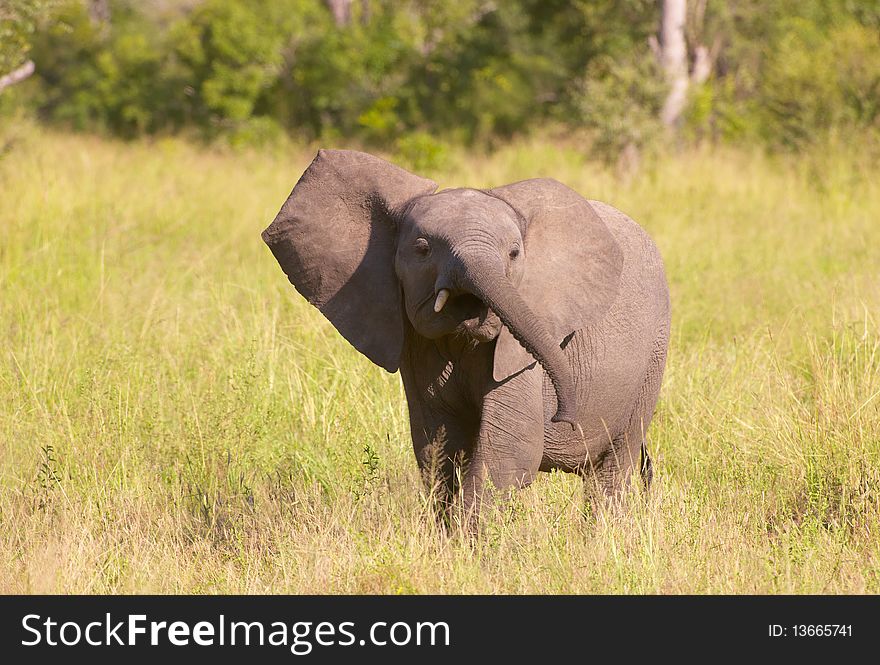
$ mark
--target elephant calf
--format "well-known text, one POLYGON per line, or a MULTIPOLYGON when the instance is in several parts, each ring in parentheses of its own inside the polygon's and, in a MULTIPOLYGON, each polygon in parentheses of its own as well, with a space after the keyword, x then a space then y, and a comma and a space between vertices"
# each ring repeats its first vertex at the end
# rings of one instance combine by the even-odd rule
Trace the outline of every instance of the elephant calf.
POLYGON ((293 285, 358 350, 390 373, 400 369, 406 394, 415 456, 427 479, 448 502, 461 489, 465 508, 478 508, 488 478, 497 489, 529 485, 538 471, 559 469, 580 474, 611 498, 627 486, 636 465, 646 486, 652 477, 645 435, 656 405, 666 358, 670 323, 668 288, 658 250, 646 233, 630 218, 607 204, 587 200, 554 179, 534 179, 486 190, 465 188, 436 191, 437 185, 371 155, 352 151, 320 150, 262 237, 293 285))

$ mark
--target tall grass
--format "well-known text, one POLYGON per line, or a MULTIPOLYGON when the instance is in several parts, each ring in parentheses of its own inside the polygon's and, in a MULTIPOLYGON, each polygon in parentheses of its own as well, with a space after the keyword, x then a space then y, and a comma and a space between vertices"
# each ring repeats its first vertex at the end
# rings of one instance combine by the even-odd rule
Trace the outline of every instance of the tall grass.
POLYGON ((666 380, 650 436, 657 472, 649 503, 585 519, 580 481, 565 474, 547 474, 491 518, 477 543, 437 529, 415 468, 399 379, 368 363, 292 290, 259 237, 313 154, 304 148, 291 154, 232 154, 202 150, 174 140, 126 144, 17 127, 0 135, 0 592, 157 592, 808 593, 880 592, 880 167, 841 145, 810 157, 773 157, 745 151, 694 151, 650 165, 628 182, 584 159, 576 147, 520 141, 487 158, 458 155, 444 172, 430 174, 444 185, 495 185, 538 175, 552 176, 626 211, 650 231, 665 257, 673 297, 673 332, 666 380))

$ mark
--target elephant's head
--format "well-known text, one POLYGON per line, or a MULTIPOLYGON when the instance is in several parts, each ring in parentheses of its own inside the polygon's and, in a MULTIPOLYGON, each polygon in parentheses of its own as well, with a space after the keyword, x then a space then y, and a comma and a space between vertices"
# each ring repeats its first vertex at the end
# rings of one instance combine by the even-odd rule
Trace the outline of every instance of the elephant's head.
POLYGON ((552 420, 575 423, 577 411, 573 375, 562 348, 571 333, 600 319, 615 299, 622 266, 622 251, 587 201, 561 183, 547 179, 529 180, 490 190, 454 189, 435 193, 436 184, 370 155, 351 151, 320 150, 263 236, 294 287, 324 314, 350 343, 380 366, 392 372, 398 369, 404 341, 404 315, 416 333, 431 339, 459 333, 479 342, 496 341, 493 376, 499 382, 538 361, 546 369, 557 393, 557 411, 552 420))

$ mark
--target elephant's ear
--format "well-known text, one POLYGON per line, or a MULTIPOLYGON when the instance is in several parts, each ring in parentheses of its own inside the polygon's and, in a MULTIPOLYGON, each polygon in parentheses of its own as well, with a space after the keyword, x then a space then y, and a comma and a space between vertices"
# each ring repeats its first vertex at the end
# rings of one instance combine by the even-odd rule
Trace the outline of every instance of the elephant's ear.
POLYGON ((419 177, 376 157, 361 152, 338 150, 320 150, 293 190, 272 223, 261 235, 295 288, 329 320, 352 345, 376 364, 391 372, 398 370, 403 342, 403 314, 399 285, 393 268, 396 243, 395 212, 413 198, 432 193, 437 187, 433 181, 419 177))
MULTIPOLYGON (((561 183, 552 179, 533 179, 490 190, 490 194, 505 201, 520 214, 524 221, 524 274, 519 288, 521 295, 537 316, 543 319, 551 334, 562 346, 572 333, 601 320, 614 301, 618 292, 623 263, 623 254, 615 238, 587 200, 561 183)), ((497 339, 493 373, 495 380, 501 381, 535 362, 534 358, 520 345, 505 326, 497 339)))

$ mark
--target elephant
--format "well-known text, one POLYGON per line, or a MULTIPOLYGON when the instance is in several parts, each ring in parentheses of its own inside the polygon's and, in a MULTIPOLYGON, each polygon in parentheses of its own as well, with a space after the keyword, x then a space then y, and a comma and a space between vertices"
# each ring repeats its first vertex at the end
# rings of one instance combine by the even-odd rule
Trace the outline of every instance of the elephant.
POLYGON ((388 372, 400 371, 408 408, 413 447, 421 473, 442 506, 460 505, 473 516, 495 491, 527 487, 540 471, 561 470, 582 475, 589 495, 605 502, 621 497, 637 470, 646 489, 653 475, 646 437, 661 387, 670 332, 669 292, 660 253, 640 225, 608 204, 586 199, 555 179, 537 178, 489 189, 459 188, 438 190, 437 184, 374 156, 357 151, 321 149, 262 236, 291 283, 359 351, 388 372))

